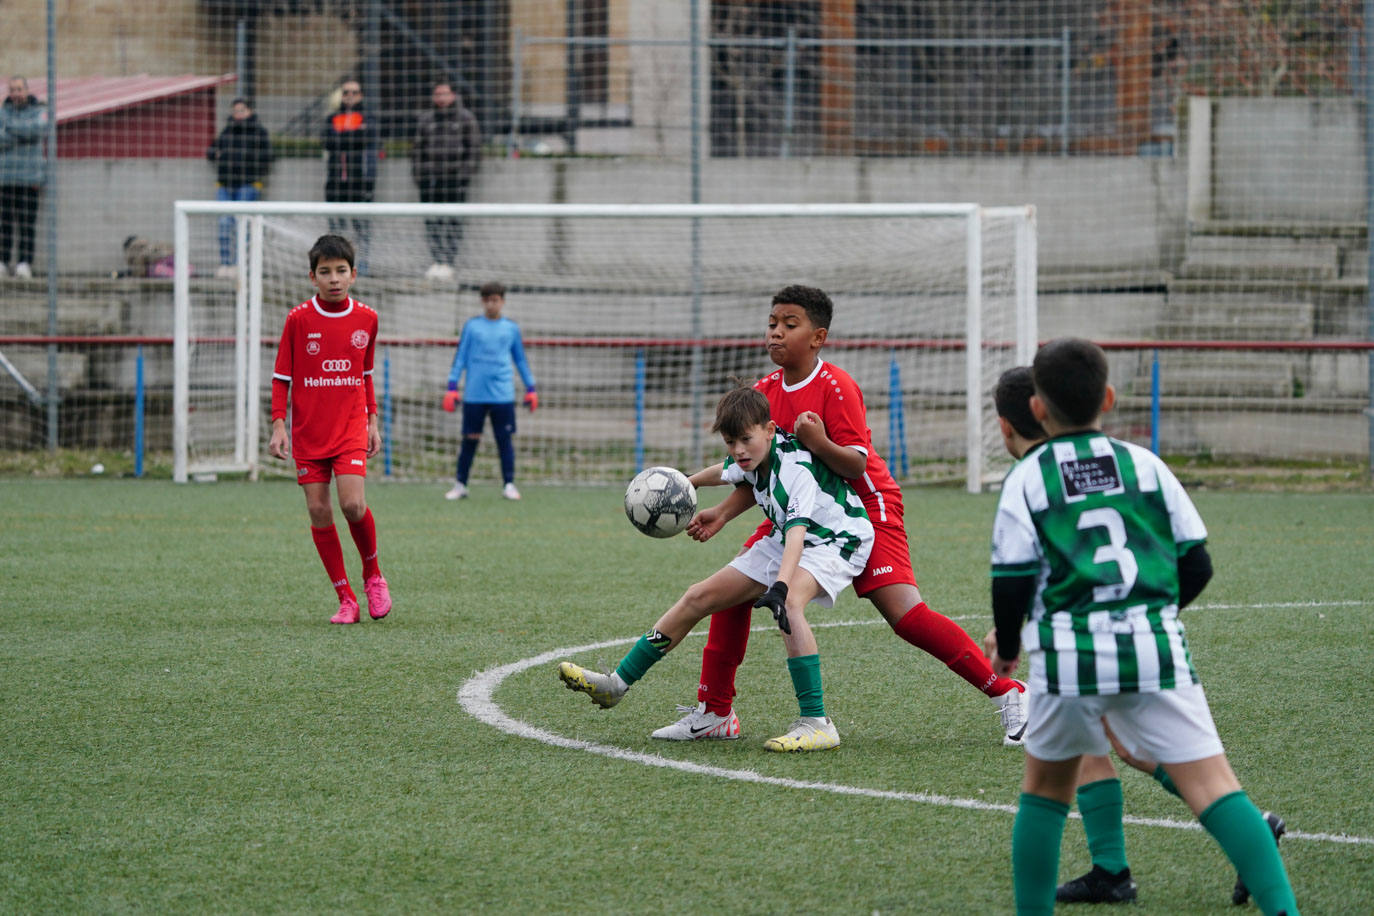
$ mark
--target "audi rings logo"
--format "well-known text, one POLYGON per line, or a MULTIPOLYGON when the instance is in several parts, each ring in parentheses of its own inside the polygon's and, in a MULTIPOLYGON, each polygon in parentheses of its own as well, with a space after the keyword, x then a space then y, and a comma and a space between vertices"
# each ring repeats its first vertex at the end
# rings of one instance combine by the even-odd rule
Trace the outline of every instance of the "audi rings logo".
POLYGON ((351 361, 346 359, 326 359, 321 362, 321 370, 327 372, 347 372, 351 370, 351 361))

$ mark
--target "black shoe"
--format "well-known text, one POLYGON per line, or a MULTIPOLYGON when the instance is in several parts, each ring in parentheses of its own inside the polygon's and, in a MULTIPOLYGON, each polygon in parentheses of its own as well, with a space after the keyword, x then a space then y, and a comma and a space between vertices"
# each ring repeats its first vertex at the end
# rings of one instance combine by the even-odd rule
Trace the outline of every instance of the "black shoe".
MULTIPOLYGON (((1263 812, 1263 818, 1272 831, 1276 846, 1281 838, 1286 832, 1286 823, 1280 816, 1271 812, 1263 812)), ((1233 905, 1242 905, 1248 902, 1251 894, 1242 879, 1238 876, 1232 894, 1231 901, 1233 905)))
POLYGON ((1091 871, 1075 879, 1058 886, 1055 901, 1063 903, 1122 903, 1136 901, 1138 885, 1132 880, 1129 867, 1117 873, 1110 872, 1095 864, 1091 871))

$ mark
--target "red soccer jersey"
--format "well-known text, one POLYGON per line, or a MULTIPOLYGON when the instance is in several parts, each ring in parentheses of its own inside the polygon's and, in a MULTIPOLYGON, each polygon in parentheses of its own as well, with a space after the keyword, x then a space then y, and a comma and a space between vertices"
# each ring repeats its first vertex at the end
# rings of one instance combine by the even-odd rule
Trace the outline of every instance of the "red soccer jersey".
POLYGON ((849 479, 874 522, 885 521, 890 510, 901 511, 901 492, 884 461, 873 446, 861 389, 845 371, 819 359, 815 368, 808 378, 794 386, 785 386, 780 368, 760 379, 754 386, 768 398, 772 420, 785 432, 792 433, 797 416, 804 411, 813 411, 821 417, 828 437, 838 445, 857 448, 867 456, 863 477, 849 479))
MULTIPOLYGON (((319 459, 336 456, 347 450, 367 448, 367 416, 377 412, 372 376, 378 323, 377 312, 350 297, 338 311, 328 311, 317 296, 298 305, 289 313, 284 325, 272 377, 289 386, 292 452, 296 458, 319 459)), ((285 419, 286 412, 285 386, 273 385, 272 419, 285 419)))

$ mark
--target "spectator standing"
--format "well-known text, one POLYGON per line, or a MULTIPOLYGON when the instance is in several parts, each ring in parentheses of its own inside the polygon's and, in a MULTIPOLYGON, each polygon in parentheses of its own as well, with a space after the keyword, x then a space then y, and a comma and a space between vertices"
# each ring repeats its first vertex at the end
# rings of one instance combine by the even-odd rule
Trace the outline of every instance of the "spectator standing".
MULTIPOLYGON (((447 81, 439 81, 432 88, 432 107, 419 116, 412 151, 412 172, 422 203, 466 203, 470 182, 478 166, 481 146, 481 131, 476 118, 447 81)), ((452 217, 426 218, 427 239, 433 262, 425 276, 433 280, 451 280, 454 275, 453 267, 462 233, 462 221, 452 217)))
MULTIPOLYGON (((274 161, 274 155, 269 134, 261 124, 248 101, 241 97, 233 100, 231 114, 224 128, 207 151, 207 159, 217 166, 217 201, 260 201, 264 181, 274 161)), ((234 277, 235 253, 233 235, 235 220, 233 216, 223 216, 219 226, 220 265, 216 276, 234 277)))
MULTIPOLYGON (((341 83, 339 107, 327 120, 323 128, 322 143, 327 155, 327 173, 324 193, 326 202, 373 202, 376 183, 380 143, 377 123, 364 108, 361 84, 357 80, 349 79, 341 83)), ((344 233, 346 221, 350 226, 357 249, 357 272, 365 275, 368 244, 370 237, 370 221, 354 216, 348 220, 330 218, 330 233, 344 233)))
POLYGON ((12 247, 14 252, 13 275, 18 278, 31 278, 35 244, 35 226, 41 191, 47 179, 43 143, 48 127, 46 106, 30 93, 26 77, 15 75, 8 80, 8 95, 0 109, 0 277, 11 274, 8 264, 12 247))

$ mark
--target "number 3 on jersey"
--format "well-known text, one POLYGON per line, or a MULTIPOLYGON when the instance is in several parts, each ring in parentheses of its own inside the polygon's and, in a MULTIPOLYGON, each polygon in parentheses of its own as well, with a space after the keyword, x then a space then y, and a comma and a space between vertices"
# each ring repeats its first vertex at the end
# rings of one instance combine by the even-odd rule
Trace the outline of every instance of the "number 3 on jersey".
POLYGON ((1120 514, 1116 509, 1105 507, 1084 511, 1078 518, 1077 529, 1083 531, 1093 528, 1103 528, 1107 531, 1108 543, 1097 547, 1091 561, 1099 566, 1114 562, 1119 570, 1119 581, 1113 584, 1094 586, 1092 599, 1097 603, 1105 603, 1123 600, 1132 590, 1138 575, 1138 564, 1134 555, 1126 546, 1126 529, 1120 514))

